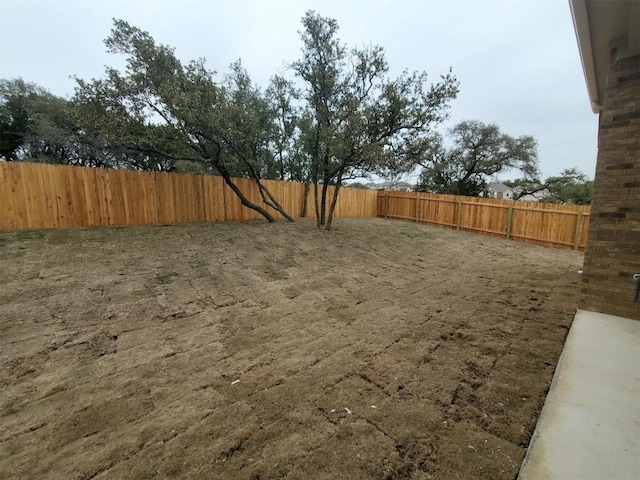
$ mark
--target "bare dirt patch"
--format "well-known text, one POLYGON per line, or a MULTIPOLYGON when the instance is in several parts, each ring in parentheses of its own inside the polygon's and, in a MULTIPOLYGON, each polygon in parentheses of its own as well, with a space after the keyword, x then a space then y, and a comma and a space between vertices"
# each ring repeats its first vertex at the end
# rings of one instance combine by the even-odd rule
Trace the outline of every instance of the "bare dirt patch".
POLYGON ((0 471, 1 478, 191 478, 512 479, 517 474, 575 310, 582 255, 398 221, 339 219, 334 232, 317 231, 310 221, 272 225, 261 222, 13 233, 0 235, 1 432, 0 471))

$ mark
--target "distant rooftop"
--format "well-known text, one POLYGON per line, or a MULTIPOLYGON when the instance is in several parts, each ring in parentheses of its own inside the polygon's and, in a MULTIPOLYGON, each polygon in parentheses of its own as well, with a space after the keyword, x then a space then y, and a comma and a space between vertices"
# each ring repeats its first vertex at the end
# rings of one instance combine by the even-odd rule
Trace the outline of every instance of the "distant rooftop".
POLYGON ((498 182, 491 182, 493 183, 489 183, 488 188, 493 190, 498 193, 504 193, 504 192, 512 190, 513 189, 509 187, 502 183, 498 182))

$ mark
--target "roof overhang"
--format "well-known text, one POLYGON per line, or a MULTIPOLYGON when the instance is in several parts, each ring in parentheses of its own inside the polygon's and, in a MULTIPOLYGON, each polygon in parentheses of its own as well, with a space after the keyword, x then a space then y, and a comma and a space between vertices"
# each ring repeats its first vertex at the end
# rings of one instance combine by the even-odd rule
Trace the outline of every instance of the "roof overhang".
POLYGON ((610 50, 615 47, 617 58, 623 58, 640 54, 640 0, 569 0, 575 31, 592 108, 595 113, 601 111, 603 104, 610 58, 610 50))

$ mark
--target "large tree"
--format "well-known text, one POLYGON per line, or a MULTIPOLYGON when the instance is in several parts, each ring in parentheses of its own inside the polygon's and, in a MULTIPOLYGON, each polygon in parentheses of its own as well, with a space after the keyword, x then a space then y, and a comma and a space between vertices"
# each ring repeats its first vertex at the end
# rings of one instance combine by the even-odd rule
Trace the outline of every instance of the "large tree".
POLYGON ((537 155, 537 141, 530 135, 514 137, 502 132, 497 125, 483 123, 479 121, 462 121, 451 129, 449 138, 453 145, 450 149, 444 146, 442 137, 434 136, 432 144, 421 162, 423 168, 416 189, 421 191, 472 196, 477 196, 486 191, 487 183, 492 176, 514 170, 518 170, 528 179, 536 178, 539 174, 537 155))
POLYGON ((304 16, 301 36, 303 43, 303 57, 292 64, 294 71, 304 82, 305 117, 309 120, 303 141, 310 163, 310 171, 315 193, 314 198, 318 225, 330 230, 340 187, 344 180, 374 173, 384 174, 412 170, 429 147, 433 127, 446 118, 450 101, 457 96, 458 82, 450 72, 436 83, 428 85, 426 72, 405 72, 394 80, 388 77, 389 68, 382 47, 348 48, 337 38, 338 26, 336 21, 310 11, 304 16), (333 196, 328 195, 330 184, 335 186, 333 196))
POLYGON ((114 20, 114 28, 105 42, 109 52, 125 55, 126 67, 123 72, 107 67, 104 78, 90 81, 78 80, 75 98, 78 108, 81 126, 91 132, 103 136, 109 144, 136 154, 142 154, 176 162, 187 162, 204 165, 206 169, 219 174, 239 198, 243 205, 258 212, 271 222, 275 221, 274 216, 261 206, 250 201, 233 181, 232 176, 247 176, 255 182, 264 202, 279 212, 288 219, 292 220, 262 182, 265 159, 270 155, 269 146, 272 140, 273 126, 269 104, 262 93, 253 83, 239 62, 232 65, 231 70, 223 82, 216 82, 212 71, 206 68, 204 58, 184 64, 177 58, 172 48, 156 43, 149 34, 121 20, 114 20))
POLYGON ((21 78, 10 80, 0 80, 0 155, 7 161, 25 160, 55 163, 73 163, 77 158, 78 149, 77 140, 78 130, 71 117, 71 106, 66 99, 54 95, 36 84, 24 82, 21 78))
POLYGON ((19 159, 21 149, 25 142, 25 138, 28 133, 30 120, 31 101, 34 96, 39 95, 43 93, 40 88, 35 85, 26 83, 20 79, 14 80, 0 80, 0 156, 8 161, 13 161, 19 159))
POLYGON ((156 157, 134 152, 128 152, 108 143, 101 137, 79 127, 77 120, 76 103, 52 94, 40 86, 17 79, 12 80, 0 80, 0 156, 9 161, 26 161, 94 167, 132 168, 150 170, 171 170, 175 168, 172 162, 156 157))

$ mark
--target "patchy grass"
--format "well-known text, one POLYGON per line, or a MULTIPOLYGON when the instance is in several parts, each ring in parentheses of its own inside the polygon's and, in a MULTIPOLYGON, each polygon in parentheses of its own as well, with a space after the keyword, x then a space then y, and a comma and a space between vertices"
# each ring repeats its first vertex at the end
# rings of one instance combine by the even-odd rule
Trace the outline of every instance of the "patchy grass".
POLYGON ((46 237, 47 230, 35 230, 33 231, 24 231, 8 232, 6 233, 0 232, 0 246, 7 245, 14 242, 27 242, 31 240, 40 240, 46 237))
POLYGON ((170 283, 171 283, 173 278, 180 275, 176 272, 169 272, 169 273, 158 275, 156 275, 156 280, 159 285, 164 285, 170 283))

